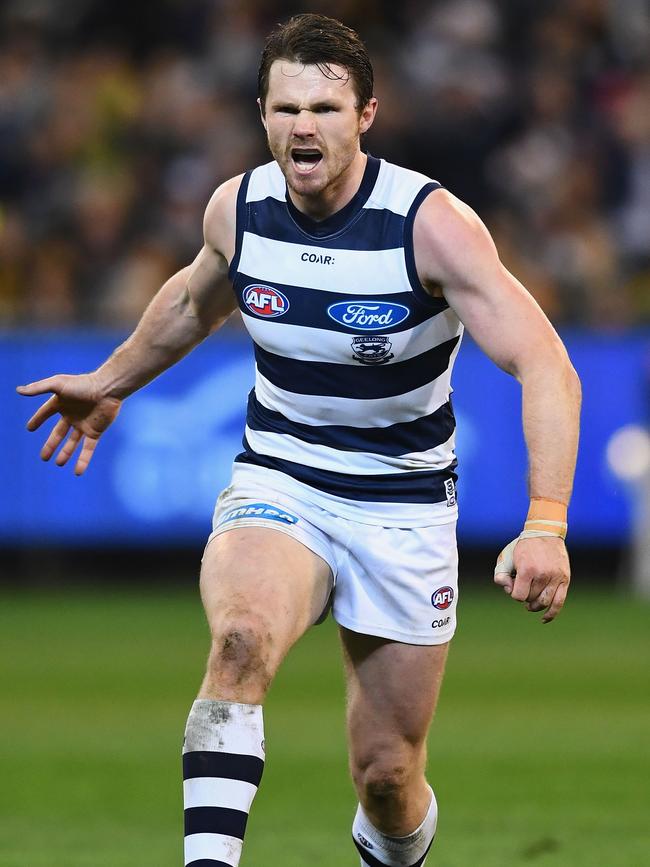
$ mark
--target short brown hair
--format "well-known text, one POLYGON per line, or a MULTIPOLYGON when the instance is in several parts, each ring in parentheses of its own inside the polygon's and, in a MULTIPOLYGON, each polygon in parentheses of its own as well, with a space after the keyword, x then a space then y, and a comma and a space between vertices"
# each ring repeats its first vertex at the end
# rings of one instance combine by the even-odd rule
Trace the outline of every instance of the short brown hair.
POLYGON ((270 67, 275 60, 283 59, 304 64, 316 65, 324 75, 330 78, 340 78, 332 70, 333 64, 345 68, 352 82, 357 99, 357 109, 362 110, 373 96, 374 79, 373 70, 366 47, 356 32, 337 20, 320 14, 306 13, 294 16, 288 21, 277 26, 267 38, 261 57, 258 75, 258 93, 263 111, 268 90, 270 67))

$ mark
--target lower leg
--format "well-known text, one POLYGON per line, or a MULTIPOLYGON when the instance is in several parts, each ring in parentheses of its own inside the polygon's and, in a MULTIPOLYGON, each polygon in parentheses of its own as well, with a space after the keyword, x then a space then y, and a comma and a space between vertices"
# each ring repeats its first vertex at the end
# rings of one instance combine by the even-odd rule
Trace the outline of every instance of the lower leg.
POLYGON ((437 700, 447 653, 446 645, 428 646, 407 645, 367 636, 361 636, 342 630, 348 689, 348 724, 351 769, 360 802, 353 828, 354 841, 362 857, 362 864, 378 867, 421 867, 434 837, 437 820, 437 805, 432 791, 425 781, 426 738, 437 700))
POLYGON ((312 613, 324 604, 329 585, 329 567, 301 545, 273 531, 251 528, 231 531, 215 539, 206 550, 201 579, 202 598, 212 634, 212 643, 205 677, 188 719, 183 750, 185 817, 185 864, 189 867, 238 867, 249 812, 264 768, 264 740, 262 704, 270 683, 287 651, 317 615, 312 613))
POLYGON ((394 867, 411 867, 422 864, 435 835, 437 820, 437 804, 434 796, 424 777, 425 751, 423 744, 416 750, 405 744, 391 746, 387 743, 364 768, 352 767, 353 775, 360 801, 353 825, 353 838, 364 864, 394 867))

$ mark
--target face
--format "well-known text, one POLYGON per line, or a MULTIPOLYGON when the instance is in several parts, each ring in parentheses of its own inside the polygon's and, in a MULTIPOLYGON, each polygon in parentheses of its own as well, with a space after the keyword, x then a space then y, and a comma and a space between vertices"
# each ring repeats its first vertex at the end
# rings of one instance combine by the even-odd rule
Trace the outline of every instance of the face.
POLYGON ((299 196, 318 196, 327 189, 343 182, 354 160, 360 153, 359 138, 371 125, 375 114, 377 101, 373 98, 359 113, 353 85, 343 68, 333 65, 332 70, 341 79, 327 78, 316 65, 305 65, 285 60, 275 60, 270 69, 268 91, 262 117, 272 155, 281 167, 290 188, 299 196))

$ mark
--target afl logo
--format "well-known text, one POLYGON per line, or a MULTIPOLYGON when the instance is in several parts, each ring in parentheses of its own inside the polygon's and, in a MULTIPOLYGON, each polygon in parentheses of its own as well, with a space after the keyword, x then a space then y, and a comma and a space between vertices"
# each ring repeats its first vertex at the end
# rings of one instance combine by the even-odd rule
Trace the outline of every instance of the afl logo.
POLYGON ((277 317, 283 315, 289 308, 289 302, 286 296, 278 290, 272 287, 264 285, 251 284, 244 289, 243 296, 243 301, 246 307, 253 313, 259 316, 267 318, 277 317))
POLYGON ((446 610, 452 604, 454 597, 454 589, 449 586, 445 586, 438 589, 432 594, 431 601, 434 607, 439 610, 446 610))
POLYGON ((409 315, 410 311, 408 307, 400 304, 378 301, 355 300, 348 302, 340 302, 330 305, 327 309, 328 316, 337 322, 352 329, 365 331, 384 330, 402 323, 409 315))

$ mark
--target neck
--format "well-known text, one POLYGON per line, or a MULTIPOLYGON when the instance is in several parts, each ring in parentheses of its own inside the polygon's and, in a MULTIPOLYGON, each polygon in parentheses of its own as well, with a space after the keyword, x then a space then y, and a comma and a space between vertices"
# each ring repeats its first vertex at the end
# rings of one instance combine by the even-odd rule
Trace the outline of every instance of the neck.
POLYGON ((324 220, 340 210, 348 204, 359 190, 367 162, 367 157, 365 153, 358 151, 351 163, 338 178, 317 194, 311 195, 301 195, 289 187, 289 194, 292 202, 297 209, 310 218, 317 221, 324 220))

